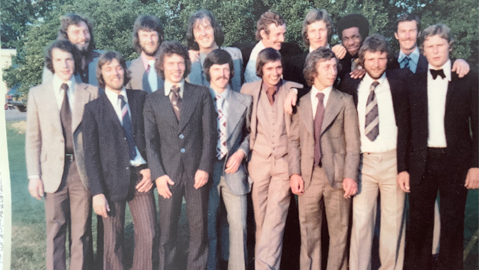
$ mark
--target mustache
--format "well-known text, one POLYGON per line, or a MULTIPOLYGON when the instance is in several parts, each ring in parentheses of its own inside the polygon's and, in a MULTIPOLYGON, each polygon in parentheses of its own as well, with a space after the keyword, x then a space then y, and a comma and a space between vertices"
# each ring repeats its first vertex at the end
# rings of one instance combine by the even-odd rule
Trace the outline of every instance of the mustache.
POLYGON ((222 77, 218 77, 214 80, 217 81, 221 79, 229 80, 230 79, 225 76, 220 76, 222 77))

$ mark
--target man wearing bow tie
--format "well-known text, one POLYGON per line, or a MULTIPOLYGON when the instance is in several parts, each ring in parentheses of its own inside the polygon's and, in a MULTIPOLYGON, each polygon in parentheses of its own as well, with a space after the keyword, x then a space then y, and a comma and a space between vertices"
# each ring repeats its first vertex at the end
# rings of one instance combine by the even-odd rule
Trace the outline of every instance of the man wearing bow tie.
POLYGON ((423 53, 428 61, 428 71, 414 74, 408 83, 408 96, 410 118, 409 131, 399 135, 402 157, 399 161, 398 166, 399 175, 397 179, 398 183, 403 190, 410 193, 410 227, 407 241, 405 269, 432 269, 432 257, 431 255, 435 197, 440 193, 440 210, 441 222, 439 264, 439 269, 463 269, 463 235, 465 206, 468 189, 477 189, 479 185, 478 153, 478 100, 478 75, 471 72, 462 78, 452 71, 452 64, 448 54, 452 50, 453 39, 449 28, 441 23, 426 28, 421 35, 423 53))

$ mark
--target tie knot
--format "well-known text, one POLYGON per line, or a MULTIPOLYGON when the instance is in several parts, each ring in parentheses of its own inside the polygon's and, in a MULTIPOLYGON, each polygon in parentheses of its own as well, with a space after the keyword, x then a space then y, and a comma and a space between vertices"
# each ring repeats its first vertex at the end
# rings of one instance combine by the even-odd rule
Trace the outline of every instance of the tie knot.
POLYGON ((69 87, 68 84, 64 83, 61 85, 61 89, 65 91, 65 92, 68 91, 69 87))
POLYGON ((325 94, 320 92, 316 94, 316 96, 319 101, 319 102, 323 102, 325 95, 325 94))
POLYGON ((375 89, 379 84, 379 82, 378 81, 374 81, 371 85, 370 87, 370 91, 374 91, 375 89))
POLYGON ((148 61, 149 66, 153 67, 155 64, 155 59, 151 60, 148 61))
POLYGON ((411 59, 411 57, 407 56, 405 56, 404 61, 410 61, 411 59))
POLYGON ((119 100, 124 101, 125 101, 124 98, 124 96, 120 94, 119 93, 118 98, 119 100))
POLYGON ((172 92, 176 94, 179 94, 180 90, 180 88, 176 86, 172 86, 171 91, 172 92))

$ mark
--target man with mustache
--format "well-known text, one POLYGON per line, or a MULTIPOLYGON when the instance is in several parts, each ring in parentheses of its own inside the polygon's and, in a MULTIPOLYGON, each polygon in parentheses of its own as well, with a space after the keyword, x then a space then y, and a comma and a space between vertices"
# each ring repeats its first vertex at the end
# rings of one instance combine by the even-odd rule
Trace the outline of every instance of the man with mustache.
MULTIPOLYGON (((96 70, 98 59, 101 53, 101 52, 94 50, 95 44, 93 34, 93 27, 90 21, 85 17, 81 15, 73 13, 68 13, 62 17, 57 39, 69 40, 73 44, 75 45, 80 52, 80 58, 79 67, 77 71, 76 78, 79 81, 93 85, 98 87, 98 82, 96 76, 96 70)), ((44 66, 42 77, 42 83, 52 80, 53 74, 44 66)))
POLYGON ((133 29, 132 38, 133 45, 137 52, 140 53, 140 57, 130 62, 128 68, 131 73, 131 79, 126 86, 127 89, 138 89, 143 90, 148 93, 151 93, 162 87, 164 82, 155 69, 155 56, 160 46, 164 39, 164 32, 163 27, 158 17, 149 15, 139 15, 135 21, 133 29))

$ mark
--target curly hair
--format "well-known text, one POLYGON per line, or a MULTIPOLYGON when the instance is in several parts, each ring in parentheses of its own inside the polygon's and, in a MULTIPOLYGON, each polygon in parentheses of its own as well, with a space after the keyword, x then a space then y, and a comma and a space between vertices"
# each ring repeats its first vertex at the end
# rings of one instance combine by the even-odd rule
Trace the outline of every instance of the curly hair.
POLYGON ((95 47, 95 43, 93 33, 93 27, 91 22, 89 19, 82 15, 74 13, 68 13, 61 17, 61 19, 60 28, 58 32, 58 37, 56 38, 60 39, 69 40, 67 30, 68 32, 68 27, 71 25, 78 25, 82 22, 83 22, 87 25, 90 35, 90 40, 89 45, 87 49, 88 52, 92 51, 95 47))
POLYGON ((162 43, 159 49, 159 53, 157 53, 155 60, 155 68, 157 72, 163 80, 165 80, 164 67, 165 56, 172 56, 174 53, 184 58, 185 64, 185 71, 182 77, 186 78, 190 72, 191 68, 191 63, 188 51, 186 47, 177 41, 166 41, 162 43))
POLYGON ((100 55, 97 66, 96 75, 98 82, 99 87, 103 89, 105 89, 105 81, 102 74, 102 69, 103 65, 107 64, 114 60, 115 59, 119 62, 122 67, 124 71, 124 80, 123 84, 124 86, 130 81, 131 77, 130 73, 127 68, 126 66, 126 62, 122 55, 118 52, 114 51, 109 51, 102 53, 101 56, 100 55))
POLYGON ((76 46, 74 45, 68 40, 60 39, 62 40, 57 40, 53 42, 46 48, 45 55, 45 65, 49 71, 50 70, 52 73, 56 73, 53 67, 53 62, 52 53, 53 49, 59 49, 72 55, 74 60, 74 74, 79 70, 80 70, 81 59, 80 58, 80 54, 76 46))
POLYGON ((277 13, 272 11, 265 11, 267 12, 263 13, 257 22, 257 29, 255 34, 257 40, 261 40, 262 38, 260 33, 262 29, 267 35, 269 35, 270 32, 268 28, 270 24, 275 24, 277 27, 286 24, 286 23, 283 17, 277 13))
POLYGON ((194 34, 193 32, 195 27, 197 23, 203 19, 207 19, 210 23, 214 31, 214 39, 216 44, 220 47, 224 42, 224 33, 219 23, 215 19, 213 15, 210 11, 205 9, 201 9, 196 12, 190 16, 188 26, 186 37, 187 41, 187 45, 188 49, 195 50, 199 50, 198 44, 195 40, 194 34))

